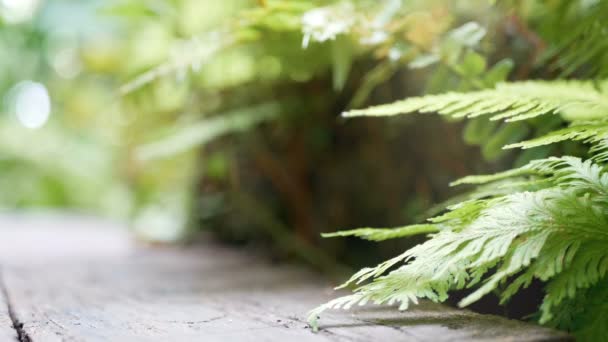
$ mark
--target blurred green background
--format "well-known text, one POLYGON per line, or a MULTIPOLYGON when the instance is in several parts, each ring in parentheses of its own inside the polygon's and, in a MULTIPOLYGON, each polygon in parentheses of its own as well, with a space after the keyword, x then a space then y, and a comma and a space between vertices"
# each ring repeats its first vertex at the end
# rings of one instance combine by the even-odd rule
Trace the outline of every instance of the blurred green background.
POLYGON ((0 169, 2 186, 0 205, 5 208, 44 207, 68 207, 120 217, 128 213, 132 204, 132 195, 125 181, 118 176, 117 162, 124 132, 124 120, 115 96, 114 83, 106 76, 92 70, 104 63, 109 67, 110 50, 114 48, 107 39, 117 23, 99 17, 96 12, 101 1, 62 1, 9 0, 0 2, 0 84, 1 116, 0 169), (86 54, 95 54, 91 49, 102 48, 105 44, 108 55, 97 61, 87 60, 86 54))
MULTIPOLYGON (((227 132, 243 129, 277 115, 285 107, 300 106, 292 84, 305 84, 314 77, 326 74, 332 63, 339 71, 333 75, 334 87, 343 87, 354 52, 349 41, 336 41, 335 46, 312 45, 302 49, 301 15, 318 4, 308 1, 277 2, 269 8, 255 1, 131 1, 3 0, 0 7, 2 21, 0 25, 0 90, 2 102, 0 157, 1 206, 6 209, 25 208, 68 208, 131 220, 134 230, 152 239, 173 240, 184 236, 192 211, 192 198, 197 196, 196 185, 203 173, 220 182, 229 173, 226 152, 214 153, 203 159, 197 146, 227 132), (160 70, 159 74, 128 95, 121 94, 121 86, 150 70, 160 70), (237 29, 233 28, 240 19, 252 22, 237 29), (250 11, 238 19, 237 13, 246 9, 250 11), (211 120, 200 120, 212 114, 211 120), (284 86, 288 90, 277 93, 284 86)), ((327 89, 330 100, 314 99, 319 107, 333 118, 338 114, 335 93, 322 79, 319 86, 327 89)), ((310 128, 320 149, 329 135, 325 122, 310 128)), ((209 196, 208 205, 217 197, 209 196)))
MULTIPOLYGON (((414 13, 403 23, 392 22, 402 10, 400 1, 363 1, 351 3, 315 1, 128 1, 2 0, 0 7, 0 91, 2 102, 0 157, 1 207, 6 208, 69 208, 121 218, 130 218, 135 230, 154 239, 172 240, 183 236, 191 219, 192 208, 202 177, 222 184, 234 169, 234 146, 252 143, 229 141, 202 157, 199 146, 231 131, 240 131, 281 114, 282 122, 257 134, 270 143, 291 144, 285 148, 304 149, 300 162, 306 164, 338 153, 327 149, 336 144, 339 112, 351 104, 366 104, 370 92, 418 55, 423 55, 417 64, 431 64, 434 58, 415 46, 431 46, 438 35, 447 31, 454 16, 443 2, 412 1, 407 8, 414 13), (335 33, 369 9, 374 25, 359 28, 352 36, 326 41, 323 35, 335 33), (387 40, 382 30, 392 24, 401 36, 387 40), (324 33, 323 25, 337 12, 337 26, 324 33), (297 125, 307 133, 296 142, 288 142, 290 134, 298 131, 297 125), (277 130, 285 130, 284 137, 273 137, 277 130), (422 22, 430 17, 436 21, 430 26, 422 22), (312 9, 324 5, 332 5, 315 13, 312 9)), ((379 91, 377 101, 390 99, 423 87, 402 82, 379 91)), ((276 190, 297 197, 317 195, 293 188, 312 185, 282 185, 276 190)), ((337 163, 335 175, 359 164, 357 148, 349 157, 356 164, 337 163)), ((331 222, 317 222, 324 227, 301 233, 311 240, 316 231, 338 228, 331 222)), ((281 168, 295 163, 277 158, 265 158, 281 168)), ((314 165, 305 165, 301 175, 289 175, 309 179, 314 165)), ((311 212, 294 213, 303 226, 311 212)), ((202 205, 214 207, 217 196, 208 196, 202 205)), ((418 207, 431 198, 418 198, 408 206, 418 207)), ((343 134, 364 133, 368 128, 360 127, 343 134)), ((373 128, 383 137, 378 124, 362 124, 373 128)), ((400 203, 391 206, 402 214, 400 203)), ((394 194, 393 202, 401 200, 402 195, 394 194)), ((291 203, 292 208, 311 203, 291 203)), ((403 221, 400 213, 391 222, 403 221)), ((382 218, 369 224, 384 224, 382 218)), ((384 203, 376 203, 380 212, 384 203)), ((356 216, 348 224, 356 224, 356 216)))
MULTIPOLYGON (((194 158, 186 153, 174 153, 168 162, 144 163, 136 155, 136 147, 159 136, 171 134, 180 120, 186 122, 199 113, 187 113, 189 81, 173 79, 159 82, 132 98, 123 98, 118 89, 129 78, 166 60, 176 44, 197 32, 207 29, 238 6, 238 2, 183 1, 177 2, 150 1, 132 2, 40 0, 8 0, 0 2, 0 89, 1 108, 0 175, 1 183, 0 206, 6 209, 27 208, 64 208, 131 220, 134 227, 147 226, 140 233, 153 239, 172 240, 183 237, 188 214, 189 186, 193 176, 194 158)), ((236 79, 248 71, 234 71, 236 79)), ((210 80, 219 77, 208 72, 210 80)))
POLYGON ((334 257, 353 265, 371 264, 416 241, 388 243, 381 248, 353 240, 320 240, 319 232, 363 226, 394 226, 418 221, 453 192, 446 186, 451 180, 472 173, 496 169, 553 153, 547 148, 524 153, 516 160, 500 147, 560 124, 559 119, 513 124, 482 124, 474 120, 463 130, 466 143, 462 143, 462 124, 446 123, 432 116, 346 122, 338 117, 345 109, 385 102, 424 92, 482 89, 509 78, 530 78, 539 44, 519 19, 535 21, 563 2, 508 1, 372 0, 345 1, 251 0, 202 1, 196 0, 88 0, 0 0, 0 206, 5 210, 61 208, 126 220, 141 238, 156 241, 176 241, 202 229, 215 231, 219 237, 235 242, 259 241, 283 256, 294 254, 316 265, 330 265, 334 257))

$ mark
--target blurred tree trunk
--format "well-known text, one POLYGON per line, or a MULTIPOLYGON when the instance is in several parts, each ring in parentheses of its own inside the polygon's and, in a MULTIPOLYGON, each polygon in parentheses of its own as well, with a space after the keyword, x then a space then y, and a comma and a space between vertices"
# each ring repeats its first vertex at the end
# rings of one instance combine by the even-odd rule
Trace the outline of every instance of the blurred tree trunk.
MULTIPOLYGON (((316 79, 304 84, 288 84, 277 90, 277 96, 287 95, 292 97, 291 105, 284 107, 281 118, 237 137, 224 138, 207 147, 206 155, 220 150, 229 161, 232 177, 218 179, 204 174, 201 180, 201 197, 221 194, 229 202, 229 193, 246 193, 272 213, 276 220, 309 246, 322 246, 323 251, 349 264, 367 264, 393 254, 403 248, 403 243, 389 242, 381 247, 352 240, 322 240, 319 233, 362 226, 385 227, 401 225, 418 221, 431 204, 444 200, 453 192, 446 184, 457 178, 486 169, 487 165, 481 160, 478 148, 467 146, 461 141, 461 124, 447 122, 435 116, 416 116, 385 119, 364 119, 344 120, 338 116, 347 106, 358 82, 337 95, 332 91, 330 79, 316 79), (356 246, 356 254, 351 250, 356 246)), ((260 224, 229 204, 232 209, 207 219, 204 223, 230 240, 265 239, 256 233, 260 224)), ((414 94, 418 89, 410 85, 422 83, 409 73, 398 74, 384 86, 375 90, 368 102, 377 103, 390 101, 414 94)))

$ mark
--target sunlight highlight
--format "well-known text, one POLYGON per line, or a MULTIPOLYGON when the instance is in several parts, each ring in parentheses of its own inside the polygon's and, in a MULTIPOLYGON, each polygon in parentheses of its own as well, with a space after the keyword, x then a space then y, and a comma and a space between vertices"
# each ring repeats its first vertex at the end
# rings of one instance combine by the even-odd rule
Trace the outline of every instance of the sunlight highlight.
POLYGON ((51 103, 49 94, 47 89, 43 84, 30 81, 23 81, 16 85, 9 94, 9 98, 12 111, 19 122, 24 126, 31 129, 41 128, 48 121, 51 111, 51 103))

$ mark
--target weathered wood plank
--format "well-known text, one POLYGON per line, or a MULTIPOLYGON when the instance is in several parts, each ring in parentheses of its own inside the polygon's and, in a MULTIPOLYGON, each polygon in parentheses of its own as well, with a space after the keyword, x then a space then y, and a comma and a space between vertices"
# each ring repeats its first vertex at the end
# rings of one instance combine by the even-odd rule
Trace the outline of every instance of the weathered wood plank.
POLYGON ((17 335, 16 331, 13 327, 12 321, 10 317, 9 310, 9 305, 6 297, 6 293, 4 285, 2 278, 2 274, 0 272, 0 341, 13 341, 13 342, 17 340, 17 335))
POLYGON ((557 340, 567 339, 566 335, 527 324, 426 303, 404 313, 385 307, 364 307, 352 312, 330 312, 322 318, 322 332, 313 334, 303 319, 308 310, 335 295, 330 286, 315 274, 293 266, 272 264, 257 256, 208 243, 188 248, 142 247, 129 242, 124 231, 107 227, 103 230, 88 228, 92 223, 86 220, 24 219, 20 222, 0 223, 0 227, 19 226, 0 230, 0 263, 4 268, 4 278, 15 315, 32 341, 156 341, 160 340, 193 341, 286 341, 365 341, 376 340, 399 341, 509 340, 520 341, 557 340))

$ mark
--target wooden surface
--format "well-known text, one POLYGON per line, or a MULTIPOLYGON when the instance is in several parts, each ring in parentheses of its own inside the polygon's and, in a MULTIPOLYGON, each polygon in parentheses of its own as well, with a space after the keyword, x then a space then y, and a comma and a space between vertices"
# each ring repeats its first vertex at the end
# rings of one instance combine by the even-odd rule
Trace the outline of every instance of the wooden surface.
POLYGON ((13 326, 8 310, 9 306, 5 296, 3 284, 0 283, 0 341, 13 341, 17 339, 16 331, 13 326))
POLYGON ((566 335, 531 325, 492 316, 484 316, 429 303, 424 303, 406 312, 399 312, 393 308, 369 306, 352 311, 329 312, 321 318, 321 332, 312 333, 305 322, 306 311, 336 295, 329 284, 313 273, 295 266, 273 264, 249 251, 238 251, 209 242, 189 247, 142 247, 131 241, 128 234, 116 224, 82 217, 32 216, 0 216, 0 259, 2 292, 0 292, 0 341, 15 341, 18 331, 22 341, 227 341, 464 341, 479 340, 532 341, 566 340, 566 335), (13 317, 9 317, 7 304, 2 293, 8 297, 13 317))

